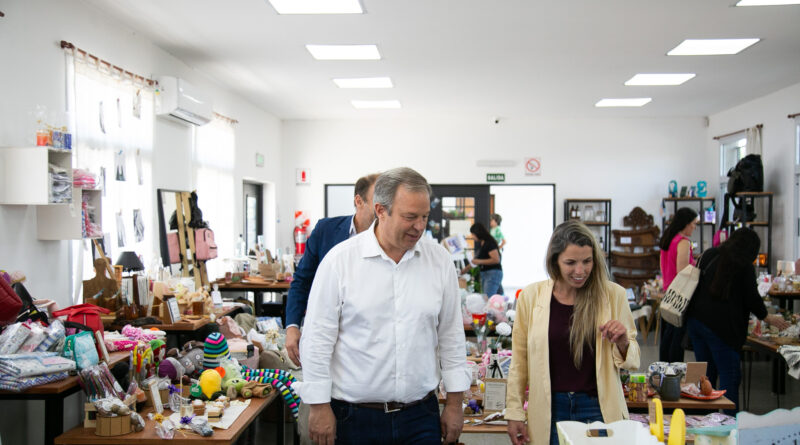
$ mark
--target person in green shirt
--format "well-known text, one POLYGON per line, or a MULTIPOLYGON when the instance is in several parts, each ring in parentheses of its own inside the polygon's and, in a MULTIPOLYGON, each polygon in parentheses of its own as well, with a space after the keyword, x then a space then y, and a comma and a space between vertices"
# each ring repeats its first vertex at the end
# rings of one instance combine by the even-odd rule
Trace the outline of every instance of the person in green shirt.
POLYGON ((499 249, 502 253, 503 248, 506 243, 504 236, 500 227, 502 221, 502 217, 497 213, 491 215, 490 222, 490 232, 492 236, 496 241, 499 249))

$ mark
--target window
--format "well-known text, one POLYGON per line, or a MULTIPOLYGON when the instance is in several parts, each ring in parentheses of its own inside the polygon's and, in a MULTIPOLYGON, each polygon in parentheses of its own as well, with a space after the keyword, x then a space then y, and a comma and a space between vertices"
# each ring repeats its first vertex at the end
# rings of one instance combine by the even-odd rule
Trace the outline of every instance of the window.
POLYGON ((794 184, 794 224, 795 230, 794 243, 794 258, 800 258, 800 115, 796 115, 794 118, 795 130, 795 151, 794 184))
POLYGON ((720 176, 727 179, 727 172, 737 164, 746 154, 747 140, 743 131, 742 133, 720 140, 720 176))

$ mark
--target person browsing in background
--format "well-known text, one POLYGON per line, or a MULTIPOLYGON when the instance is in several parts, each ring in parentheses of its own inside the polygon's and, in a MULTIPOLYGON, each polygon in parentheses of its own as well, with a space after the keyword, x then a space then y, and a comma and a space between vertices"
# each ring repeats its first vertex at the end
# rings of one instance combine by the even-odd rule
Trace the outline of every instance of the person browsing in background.
MULTIPOLYGON (((694 265, 695 261, 693 256, 690 237, 695 229, 698 221, 698 213, 690 208, 682 207, 677 210, 671 221, 665 230, 660 242, 660 269, 662 275, 664 291, 668 288, 678 273, 688 265, 694 265)), ((659 350, 659 361, 668 362, 684 362, 683 340, 686 335, 686 326, 676 327, 661 319, 661 332, 659 350)))
POLYGON ((506 243, 504 236, 500 227, 502 220, 502 216, 496 213, 491 215, 490 222, 490 232, 492 237, 494 238, 498 245, 498 249, 502 252, 504 247, 506 243))
MULTIPOLYGON (((473 258, 472 263, 480 268, 481 291, 487 295, 504 294, 501 285, 503 275, 499 250, 497 243, 482 223, 474 223, 470 228, 470 234, 474 241, 479 244, 477 255, 473 258)), ((467 273, 471 266, 467 264, 461 273, 467 273)))
POLYGON ((310 438, 319 445, 362 443, 436 444, 456 442, 463 426, 462 397, 471 380, 465 359, 465 341, 456 273, 448 251, 431 240, 422 239, 429 217, 431 189, 424 177, 410 168, 398 168, 380 174, 375 184, 374 203, 377 219, 370 229, 335 246, 321 262, 311 289, 304 331, 299 345, 305 379, 295 386, 304 403, 310 405, 309 428, 310 438), (442 379, 447 395, 441 415, 435 390, 442 379))
POLYGON ((529 443, 536 445, 559 444, 555 422, 570 420, 582 422, 602 421, 608 423, 628 418, 628 412, 619 375, 620 368, 637 370, 640 363, 640 351, 636 339, 636 330, 624 288, 608 280, 604 253, 592 232, 579 221, 567 221, 556 227, 550 240, 546 256, 546 267, 550 279, 532 284, 523 289, 518 300, 512 339, 512 361, 509 373, 505 418, 508 422, 508 433, 514 445, 529 443), (528 411, 523 410, 526 386, 528 390, 528 411))
POLYGON ((296 270, 287 296, 286 333, 285 347, 290 358, 297 365, 301 364, 299 354, 300 327, 307 308, 308 297, 316 271, 321 260, 333 246, 367 229, 375 219, 373 201, 374 184, 379 174, 371 174, 358 179, 355 185, 354 196, 354 203, 356 211, 354 215, 325 218, 320 220, 312 231, 306 245, 306 250, 296 270))
POLYGON ((750 313, 783 331, 791 325, 779 315, 769 314, 758 291, 755 270, 753 264, 759 254, 760 240, 754 230, 743 228, 736 231, 718 247, 708 249, 703 255, 698 266, 703 271, 697 287, 687 309, 687 325, 696 360, 708 362, 706 374, 714 387, 719 379, 718 389, 726 390, 726 397, 736 404, 737 409, 724 411, 734 416, 739 407, 738 402, 741 377, 741 350, 746 340, 750 313))

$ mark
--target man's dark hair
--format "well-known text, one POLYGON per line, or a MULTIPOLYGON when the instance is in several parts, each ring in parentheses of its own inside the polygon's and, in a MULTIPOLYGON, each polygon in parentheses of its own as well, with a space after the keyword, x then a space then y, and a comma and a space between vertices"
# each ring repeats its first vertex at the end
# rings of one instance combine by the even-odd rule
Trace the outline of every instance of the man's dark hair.
POLYGON ((375 182, 380 174, 374 173, 362 177, 357 180, 355 187, 354 196, 356 195, 360 196, 365 202, 367 199, 367 193, 369 189, 375 182))

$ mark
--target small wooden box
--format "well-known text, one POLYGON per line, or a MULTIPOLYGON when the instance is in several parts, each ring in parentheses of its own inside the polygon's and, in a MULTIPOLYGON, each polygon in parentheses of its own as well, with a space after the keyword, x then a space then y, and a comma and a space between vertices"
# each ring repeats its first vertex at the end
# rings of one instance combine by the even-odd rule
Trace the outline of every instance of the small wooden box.
POLYGON ((117 436, 127 434, 132 431, 131 422, 131 415, 126 415, 124 416, 108 417, 98 416, 96 422, 95 435, 102 436, 117 436))
MULTIPOLYGON (((168 408, 169 402, 169 389, 161 389, 159 391, 162 403, 165 408, 168 408)), ((153 407, 153 402, 149 390, 146 390, 145 393, 147 397, 146 401, 144 403, 144 407, 153 407)))
MULTIPOLYGON (((91 403, 84 403, 84 422, 83 424, 84 428, 96 428, 96 421, 98 417, 96 407, 91 403)), ((136 403, 135 398, 132 398, 128 406, 132 411, 136 411, 135 407, 136 403)))

